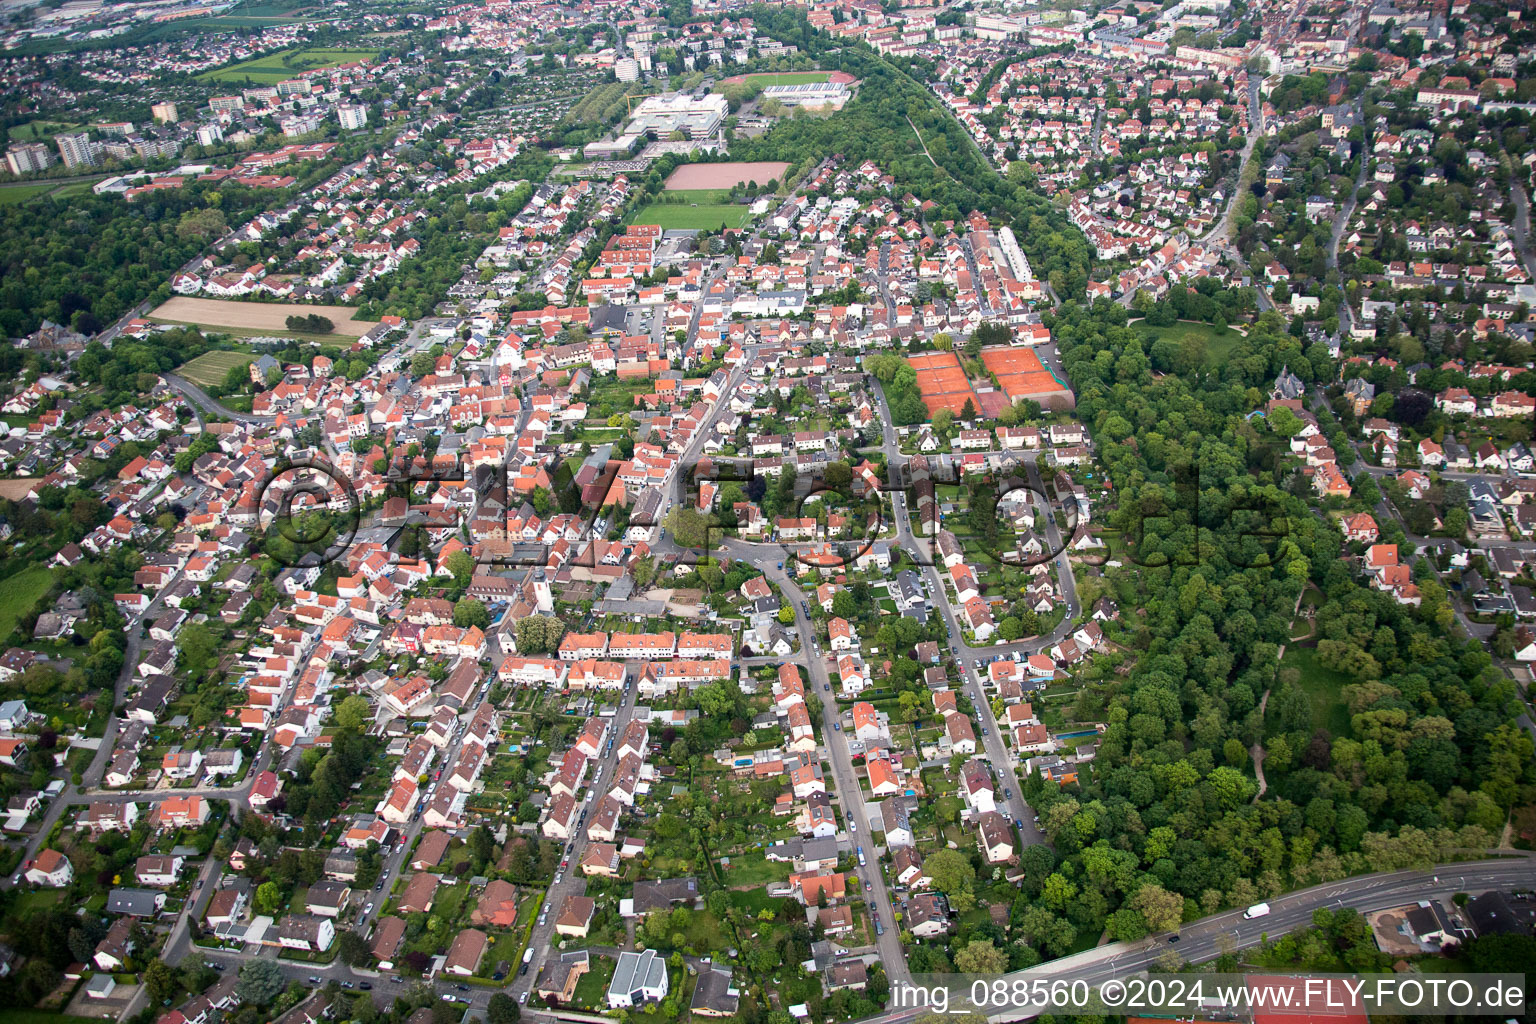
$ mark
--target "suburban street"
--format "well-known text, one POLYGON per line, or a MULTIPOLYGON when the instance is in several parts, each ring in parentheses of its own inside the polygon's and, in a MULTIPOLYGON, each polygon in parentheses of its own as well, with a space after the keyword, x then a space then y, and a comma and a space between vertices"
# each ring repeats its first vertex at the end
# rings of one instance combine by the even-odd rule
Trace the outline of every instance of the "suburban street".
POLYGON ((555 923, 567 898, 585 892, 586 882, 578 867, 589 843, 585 821, 599 794, 607 793, 606 784, 611 781, 619 763, 618 746, 627 727, 633 721, 638 698, 638 688, 632 675, 614 717, 605 720, 609 726, 609 745, 601 755, 593 760, 593 774, 587 785, 590 801, 582 805, 577 826, 567 844, 563 861, 567 866, 558 871, 555 882, 546 891, 541 907, 542 923, 536 920, 529 940, 534 956, 525 974, 519 968, 508 980, 509 990, 515 998, 532 988, 544 963, 553 954, 560 938, 554 932, 555 923))
POLYGON ((906 978, 907 971, 893 907, 884 873, 879 870, 877 859, 879 851, 875 845, 869 816, 847 744, 847 734, 833 725, 840 722, 841 712, 831 688, 826 666, 826 655, 817 644, 815 627, 806 611, 806 596, 777 564, 763 559, 759 546, 748 546, 736 539, 724 542, 727 550, 752 562, 777 586, 794 611, 802 646, 800 660, 807 669, 806 685, 822 702, 821 744, 833 766, 834 793, 844 821, 853 830, 844 836, 850 847, 865 845, 866 865, 859 870, 860 877, 872 884, 871 903, 884 927, 883 933, 875 938, 881 960, 892 983, 906 978))

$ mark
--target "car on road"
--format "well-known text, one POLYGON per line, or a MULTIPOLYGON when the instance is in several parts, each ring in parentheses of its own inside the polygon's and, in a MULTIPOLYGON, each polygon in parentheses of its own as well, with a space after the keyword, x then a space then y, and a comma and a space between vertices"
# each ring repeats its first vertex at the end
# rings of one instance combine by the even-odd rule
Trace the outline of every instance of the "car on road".
POLYGON ((308 979, 309 983, 316 985, 321 984, 321 978, 311 975, 308 979))
POLYGON ((367 981, 362 981, 364 982, 359 983, 359 988, 364 991, 369 991, 373 988, 371 982, 367 981))
POLYGON ((560 864, 560 869, 567 869, 569 864, 568 858, 563 858, 560 864))
POLYGON ((824 683, 824 690, 829 692, 830 690, 830 684, 828 683, 824 683))
POLYGON ((356 987, 354 983, 350 981, 342 981, 340 984, 343 989, 353 989, 356 987))
POLYGON ((857 823, 850 818, 849 823, 849 827, 850 833, 857 833, 857 823))
POLYGON ((841 726, 839 722, 834 722, 834 730, 840 732, 841 730, 841 726))
POLYGON ((872 884, 867 881, 864 883, 866 892, 872 892, 872 884))
POLYGON ((468 985, 460 984, 456 986, 457 990, 465 992, 469 991, 468 985))
POLYGON ((204 886, 205 879, 199 878, 196 883, 195 888, 200 890, 204 886))
POLYGON ((371 914, 374 908, 374 904, 370 902, 365 905, 364 916, 371 914))
POLYGON ((526 1004, 529 995, 528 991, 523 991, 519 996, 518 1000, 519 1004, 526 1004))

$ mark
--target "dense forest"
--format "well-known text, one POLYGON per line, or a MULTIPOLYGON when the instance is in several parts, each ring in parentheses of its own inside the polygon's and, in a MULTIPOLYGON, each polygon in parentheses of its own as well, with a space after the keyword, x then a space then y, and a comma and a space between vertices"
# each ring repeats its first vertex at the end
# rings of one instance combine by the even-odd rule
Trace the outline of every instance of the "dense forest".
MULTIPOLYGON (((1495 846, 1510 807, 1533 799, 1532 741, 1513 721, 1519 707, 1512 685, 1480 646, 1451 634, 1451 612, 1442 587, 1421 569, 1422 608, 1405 607, 1360 582, 1336 526, 1308 503, 1309 482, 1276 452, 1278 439, 1253 412, 1284 363, 1307 380, 1334 372, 1322 349, 1304 351, 1277 315, 1266 314, 1219 368, 1153 378, 1155 366, 1122 309, 1102 301, 1090 311, 1070 302, 1048 319, 1114 485, 1107 526, 1123 531, 1138 564, 1106 575, 1111 595, 1127 613, 1137 662, 1126 678, 1088 673, 1078 710, 1109 722, 1096 761, 1078 792, 1027 780, 1026 792, 1061 860, 1054 872, 1078 897, 1057 907, 1076 929, 1105 927, 1126 937, 1139 935, 1151 920, 1137 901, 1141 889, 1181 897, 1185 919, 1352 873, 1430 864, 1495 846), (1339 715, 1320 720, 1300 672, 1278 662, 1300 599, 1309 588, 1318 600, 1316 663, 1347 682, 1330 698, 1346 705, 1339 715), (1268 789, 1261 797, 1250 760, 1262 748, 1268 789), (1276 528, 1266 537, 1244 513, 1255 508, 1276 528)), ((1026 882, 1026 896, 1050 904, 1051 882, 1026 882)))
POLYGON ((31 332, 46 318, 88 334, 101 330, 153 294, 168 296, 170 276, 233 226, 239 225, 275 199, 272 193, 223 183, 217 189, 197 184, 148 194, 129 206, 120 195, 84 195, 0 205, 0 333, 15 337, 31 332))

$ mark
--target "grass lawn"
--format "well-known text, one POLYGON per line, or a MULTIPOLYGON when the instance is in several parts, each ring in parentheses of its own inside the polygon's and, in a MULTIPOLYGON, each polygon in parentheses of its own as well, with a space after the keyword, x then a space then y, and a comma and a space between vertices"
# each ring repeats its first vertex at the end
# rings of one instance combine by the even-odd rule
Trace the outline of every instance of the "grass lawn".
POLYGON ((593 954, 589 960, 589 970, 578 980, 574 994, 574 1001, 578 1006, 590 1008, 606 1008, 606 992, 616 967, 616 963, 612 958, 593 954))
POLYGON ((741 228, 750 218, 749 206, 743 205, 689 205, 653 204, 639 211, 631 221, 636 224, 658 225, 664 229, 681 230, 717 230, 723 224, 729 228, 741 228))
POLYGON ((52 582, 52 572, 47 566, 33 566, 5 579, 0 585, 0 639, 7 637, 15 627, 18 619, 40 598, 47 592, 52 582))
POLYGON ((783 897, 770 897, 765 888, 755 888, 747 890, 731 890, 729 894, 731 905, 747 911, 754 917, 764 909, 770 909, 777 912, 785 901, 783 897))
POLYGON ((1315 648, 1288 647, 1281 663, 1281 668, 1294 667, 1300 672, 1300 684, 1311 699, 1313 708, 1313 726, 1326 728, 1336 736, 1348 736, 1350 732, 1348 711, 1340 696, 1342 688, 1351 682, 1350 676, 1328 669, 1318 664, 1315 648))
POLYGON ((80 196, 90 193, 95 185, 106 178, 105 177, 88 181, 80 181, 67 184, 57 190, 54 194, 54 198, 62 199, 80 196))
POLYGON ((20 921, 36 912, 49 909, 59 902, 62 894, 59 890, 47 889, 37 889, 18 893, 12 904, 10 915, 13 920, 20 921))
POLYGON ((786 881, 791 870, 788 864, 768 861, 763 851, 758 850, 729 857, 729 866, 724 873, 724 882, 727 886, 754 885, 762 885, 772 881, 786 881))
POLYGON ((57 183, 44 181, 0 187, 0 205, 20 204, 47 193, 55 188, 59 187, 57 183))
POLYGON ((1218 367, 1228 359, 1239 342, 1245 340, 1242 334, 1230 328, 1224 333, 1218 333, 1214 327, 1200 323, 1179 321, 1168 327, 1150 327, 1143 321, 1136 325, 1140 333, 1149 340, 1169 338, 1179 343, 1192 338, 1202 345, 1208 366, 1218 367))
POLYGON ((77 124, 44 120, 37 120, 11 127, 7 130, 8 141, 15 142, 38 141, 77 127, 77 124))
POLYGON ((255 358, 253 354, 245 352, 214 350, 206 352, 180 367, 178 372, 187 379, 205 388, 221 384, 232 367, 248 365, 255 358))
POLYGON ((304 71, 320 69, 371 59, 377 56, 377 50, 309 47, 281 51, 204 73, 197 80, 218 82, 270 84, 290 79, 304 71))
POLYGON ((665 192, 670 196, 681 196, 686 203, 703 205, 720 204, 728 204, 729 196, 729 189, 666 189, 665 192))

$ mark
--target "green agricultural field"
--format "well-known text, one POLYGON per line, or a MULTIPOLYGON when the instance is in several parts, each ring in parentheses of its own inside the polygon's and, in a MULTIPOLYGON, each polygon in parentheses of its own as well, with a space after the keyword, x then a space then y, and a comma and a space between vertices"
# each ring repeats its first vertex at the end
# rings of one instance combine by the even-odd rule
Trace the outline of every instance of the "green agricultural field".
POLYGON ((245 352, 216 350, 206 352, 185 364, 178 371, 180 375, 200 386, 206 388, 222 383, 231 367, 248 365, 254 358, 253 354, 245 352))
POLYGON ((743 205, 715 205, 653 204, 638 212, 633 218, 632 223, 639 224, 657 225, 667 230, 718 230, 723 223, 727 228, 742 228, 750 218, 749 206, 743 205))
POLYGON ((0 642, 16 628, 17 620, 33 606, 49 589, 52 583, 52 573, 48 567, 33 566, 0 581, 0 642))
POLYGON ((325 48, 299 48, 275 53, 204 73, 197 78, 204 81, 263 84, 269 85, 292 78, 301 73, 371 59, 377 56, 377 50, 325 48))

